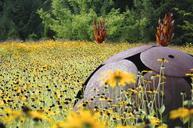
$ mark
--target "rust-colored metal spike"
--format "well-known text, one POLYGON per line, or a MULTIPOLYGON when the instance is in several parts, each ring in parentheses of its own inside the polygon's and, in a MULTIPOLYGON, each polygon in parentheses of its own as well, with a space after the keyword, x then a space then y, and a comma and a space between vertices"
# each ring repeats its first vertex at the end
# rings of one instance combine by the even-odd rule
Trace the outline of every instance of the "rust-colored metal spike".
POLYGON ((173 13, 172 15, 172 13, 168 13, 166 14, 165 15, 165 16, 162 22, 161 22, 160 18, 158 21, 158 25, 156 35, 156 41, 158 45, 164 46, 168 46, 168 45, 171 41, 174 35, 173 31, 174 27, 173 13))
POLYGON ((105 21, 102 19, 98 21, 95 20, 93 25, 94 37, 95 41, 100 44, 101 43, 104 41, 107 35, 105 24, 105 21))

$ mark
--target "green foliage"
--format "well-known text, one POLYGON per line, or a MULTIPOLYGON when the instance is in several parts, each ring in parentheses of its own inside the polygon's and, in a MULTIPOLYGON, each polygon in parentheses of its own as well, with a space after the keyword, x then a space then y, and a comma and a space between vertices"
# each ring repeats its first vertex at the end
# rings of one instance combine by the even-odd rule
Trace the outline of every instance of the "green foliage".
POLYGON ((167 12, 172 12, 174 15, 175 23, 175 27, 174 31, 175 35, 173 41, 176 44, 183 44, 187 42, 189 43, 193 42, 192 38, 193 34, 192 30, 193 8, 191 5, 193 4, 192 0, 187 0, 182 2, 179 0, 169 0, 165 1, 163 0, 159 1, 151 0, 121 0, 123 1, 115 0, 32 0, 34 1, 26 0, 2 0, 0 3, 0 40, 13 39, 23 39, 21 40, 29 39, 52 38, 58 38, 72 40, 93 40, 93 34, 92 30, 93 20, 103 18, 106 22, 108 37, 107 35, 107 40, 114 41, 127 41, 131 42, 144 41, 155 41, 155 35, 157 24, 159 18, 163 18, 167 12))
POLYGON ((147 19, 146 17, 138 17, 138 15, 134 13, 136 12, 130 11, 129 10, 125 13, 126 17, 124 21, 126 22, 123 25, 123 29, 121 34, 121 38, 124 40, 126 40, 130 42, 144 41, 146 37, 145 36, 144 31, 145 33, 145 28, 146 28, 148 24, 147 19))
POLYGON ((107 35, 109 39, 114 40, 112 39, 117 40, 121 35, 122 29, 123 25, 122 27, 123 23, 124 19, 125 19, 124 14, 120 14, 118 10, 113 9, 108 15, 107 14, 105 18, 107 29, 107 34, 109 35, 107 35))
POLYGON ((104 0, 103 3, 100 1, 89 1, 83 0, 85 1, 69 0, 65 1, 59 0, 52 0, 52 6, 51 10, 47 11, 43 11, 42 9, 38 11, 39 14, 42 19, 45 26, 56 32, 56 37, 59 38, 69 39, 76 40, 89 40, 93 39, 93 35, 92 28, 93 20, 97 18, 97 14, 101 16, 106 14, 109 7, 107 4, 111 5, 113 1, 109 0, 104 0), (98 6, 96 5, 101 6, 101 9, 95 8, 98 6))
POLYGON ((1 10, 0 17, 1 15, 0 22, 0 38, 2 39, 6 39, 8 36, 11 37, 17 36, 16 27, 14 24, 14 23, 11 19, 10 14, 11 10, 13 7, 13 5, 12 5, 10 0, 5 1, 7 2, 1 2, 0 7, 1 5, 1 10))
POLYGON ((1 2, 0 7, 1 5, 1 11, 0 16, 1 14, 0 25, 0 39, 14 39, 19 38, 23 40, 24 40, 30 36, 28 35, 35 34, 39 39, 41 36, 42 31, 43 27, 40 18, 36 12, 37 9, 41 7, 43 7, 43 0, 35 0, 31 1, 27 0, 8 0, 1 2))
POLYGON ((110 8, 108 7, 113 5, 113 2, 111 0, 95 1, 80 1, 70 0, 63 2, 65 1, 59 0, 52 0, 52 7, 50 11, 39 10, 40 17, 41 17, 45 26, 56 32, 56 37, 59 38, 78 40, 92 40, 93 38, 92 25, 94 20, 98 18, 104 18, 106 22, 108 37, 109 40, 130 41, 134 42, 136 41, 143 40, 144 36, 144 29, 147 23, 146 17, 142 18, 139 16, 133 11, 128 10, 128 11, 121 13, 118 9, 110 8), (97 8, 99 5, 101 8, 97 8))
MULTIPOLYGON (((177 29, 181 31, 182 33, 177 39, 178 43, 191 43, 193 40, 193 7, 190 7, 187 12, 187 10, 183 10, 178 8, 174 8, 174 9, 181 18, 182 20, 180 24, 178 26, 177 24, 177 29)), ((180 22, 179 20, 178 22, 180 22)), ((193 2, 192 3, 193 5, 193 2)))

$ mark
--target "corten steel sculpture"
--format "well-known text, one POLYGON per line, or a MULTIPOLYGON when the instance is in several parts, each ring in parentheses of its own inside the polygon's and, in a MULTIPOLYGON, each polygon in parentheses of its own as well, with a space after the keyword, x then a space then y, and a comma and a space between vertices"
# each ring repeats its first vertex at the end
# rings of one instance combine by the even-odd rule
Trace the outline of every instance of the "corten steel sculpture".
POLYGON ((166 14, 163 20, 163 21, 162 23, 160 19, 159 18, 158 24, 156 36, 156 41, 158 44, 159 45, 163 46, 167 46, 170 42, 172 39, 174 35, 173 31, 174 27, 174 21, 172 17, 173 17, 173 14, 171 13, 167 13, 169 14, 166 14))
POLYGON ((96 42, 100 44, 100 43, 104 42, 105 39, 107 34, 105 25, 105 21, 101 19, 102 20, 96 21, 95 19, 93 26, 94 38, 96 42))
MULTIPOLYGON (((103 73, 110 70, 114 71, 118 69, 127 72, 131 72, 136 75, 140 72, 147 70, 151 70, 153 72, 148 72, 143 75, 145 80, 151 80, 151 75, 159 74, 160 70, 160 63, 157 59, 163 59, 169 61, 166 63, 164 63, 164 74, 165 78, 164 82, 164 92, 163 101, 166 108, 164 114, 168 114, 172 109, 176 109, 182 105, 182 97, 181 93, 185 94, 185 99, 191 99, 191 79, 185 75, 193 68, 193 56, 180 51, 166 47, 171 40, 173 34, 170 29, 173 29, 174 20, 173 22, 172 18, 172 14, 167 14, 164 19, 163 23, 159 22, 159 26, 157 29, 156 37, 157 45, 146 45, 134 48, 129 49, 125 51, 119 53, 111 57, 107 60, 102 63, 89 77, 86 81, 83 90, 79 92, 77 96, 80 100, 76 103, 75 108, 86 101, 87 104, 86 107, 90 109, 98 108, 101 103, 98 96, 108 97, 112 98, 115 104, 118 97, 111 96, 116 89, 110 89, 107 94, 106 92, 105 86, 101 85, 101 77, 106 77, 103 73), (79 97, 81 94, 82 92, 82 97, 79 97), (87 101, 92 101, 88 103, 87 101)), ((131 84, 117 89, 126 90, 130 88, 137 88, 137 84, 131 84)), ((106 108, 104 107, 109 107, 107 102, 102 102, 103 105, 101 109, 106 108)), ((157 87, 159 80, 155 78, 154 85, 157 87)), ((152 86, 151 82, 148 89, 151 90, 157 88, 152 86)))

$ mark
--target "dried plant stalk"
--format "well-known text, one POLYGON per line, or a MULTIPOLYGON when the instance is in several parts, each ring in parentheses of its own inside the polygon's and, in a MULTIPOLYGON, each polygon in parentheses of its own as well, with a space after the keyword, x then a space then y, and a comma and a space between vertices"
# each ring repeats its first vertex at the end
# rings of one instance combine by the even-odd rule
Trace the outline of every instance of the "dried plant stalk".
POLYGON ((168 46, 168 45, 171 41, 174 35, 173 31, 174 27, 174 25, 173 14, 171 13, 167 13, 169 14, 166 14, 162 22, 161 21, 159 18, 158 25, 156 35, 156 41, 158 45, 164 46, 168 46))
POLYGON ((100 44, 101 43, 104 41, 107 35, 105 24, 105 21, 102 19, 98 21, 95 20, 93 25, 94 37, 95 41, 100 44))

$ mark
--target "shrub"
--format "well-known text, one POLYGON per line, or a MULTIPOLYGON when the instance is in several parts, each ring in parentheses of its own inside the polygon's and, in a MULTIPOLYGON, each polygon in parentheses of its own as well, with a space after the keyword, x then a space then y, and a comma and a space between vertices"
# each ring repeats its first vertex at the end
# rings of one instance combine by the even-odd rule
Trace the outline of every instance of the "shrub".
POLYGON ((92 26, 94 20, 101 17, 105 19, 107 30, 108 39, 112 41, 138 41, 143 39, 144 35, 144 29, 147 23, 147 22, 146 18, 142 18, 136 14, 132 11, 129 10, 125 12, 121 13, 119 9, 115 9, 111 6, 113 2, 111 0, 95 1, 82 1, 68 0, 64 2, 65 1, 59 0, 52 0, 52 5, 51 10, 47 11, 40 9, 38 12, 40 15, 46 28, 50 29, 56 32, 56 37, 59 38, 67 39, 72 40, 92 40, 93 38, 93 30, 92 26), (98 7, 99 5, 100 9, 98 7))

